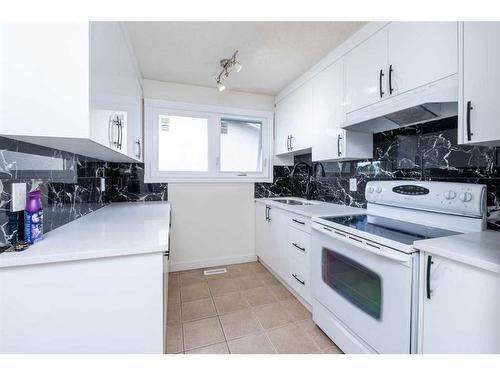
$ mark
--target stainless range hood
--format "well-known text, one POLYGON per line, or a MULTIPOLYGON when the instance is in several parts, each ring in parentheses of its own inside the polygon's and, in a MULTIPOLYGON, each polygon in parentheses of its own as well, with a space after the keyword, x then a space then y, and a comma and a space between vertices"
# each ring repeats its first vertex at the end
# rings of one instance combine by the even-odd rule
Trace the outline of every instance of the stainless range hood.
POLYGON ((356 111, 351 112, 346 115, 347 121, 341 126, 346 129, 363 132, 376 133, 449 117, 456 116, 458 112, 458 82, 457 75, 453 75, 422 87, 395 96, 356 111))

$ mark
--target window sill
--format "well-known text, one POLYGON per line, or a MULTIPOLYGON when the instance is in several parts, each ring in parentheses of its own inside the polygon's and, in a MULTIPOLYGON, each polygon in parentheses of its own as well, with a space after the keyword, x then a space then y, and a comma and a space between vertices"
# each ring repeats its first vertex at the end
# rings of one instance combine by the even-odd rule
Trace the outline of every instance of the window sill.
POLYGON ((154 177, 144 176, 144 183, 273 183, 273 177, 258 177, 254 176, 238 177, 176 177, 154 177))

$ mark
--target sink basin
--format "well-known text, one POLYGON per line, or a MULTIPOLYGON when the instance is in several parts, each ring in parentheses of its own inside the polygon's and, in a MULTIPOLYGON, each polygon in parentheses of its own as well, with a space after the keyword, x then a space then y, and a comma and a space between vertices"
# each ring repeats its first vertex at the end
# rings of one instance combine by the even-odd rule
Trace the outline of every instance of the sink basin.
POLYGON ((277 202, 286 204, 291 205, 312 205, 312 203, 306 202, 290 199, 276 199, 275 201, 277 202))

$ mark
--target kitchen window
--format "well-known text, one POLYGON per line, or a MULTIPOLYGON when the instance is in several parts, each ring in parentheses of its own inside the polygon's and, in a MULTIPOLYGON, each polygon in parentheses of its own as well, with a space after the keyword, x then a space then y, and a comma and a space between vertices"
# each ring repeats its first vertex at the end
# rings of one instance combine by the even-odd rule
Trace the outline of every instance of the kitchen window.
POLYGON ((145 100, 145 182, 184 182, 237 181, 272 182, 271 148, 272 140, 272 113, 222 108, 166 102, 157 100, 145 100))

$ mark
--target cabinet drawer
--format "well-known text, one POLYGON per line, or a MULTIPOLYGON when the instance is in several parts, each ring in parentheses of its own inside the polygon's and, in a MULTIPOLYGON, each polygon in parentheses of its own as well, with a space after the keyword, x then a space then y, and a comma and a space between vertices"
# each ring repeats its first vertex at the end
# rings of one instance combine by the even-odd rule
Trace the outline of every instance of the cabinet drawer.
POLYGON ((289 225, 295 228, 299 229, 308 233, 311 233, 311 225, 310 220, 308 217, 300 216, 302 215, 291 214, 289 218, 289 225))
POLYGON ((308 268, 308 262, 305 264, 296 258, 290 262, 288 282, 292 289, 298 293, 305 300, 310 304, 310 274, 308 268))
POLYGON ((311 235, 303 231, 289 225, 288 232, 288 241, 290 249, 289 254, 294 257, 296 256, 301 257, 309 257, 310 251, 310 247, 311 235))

